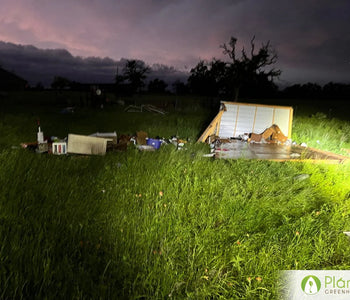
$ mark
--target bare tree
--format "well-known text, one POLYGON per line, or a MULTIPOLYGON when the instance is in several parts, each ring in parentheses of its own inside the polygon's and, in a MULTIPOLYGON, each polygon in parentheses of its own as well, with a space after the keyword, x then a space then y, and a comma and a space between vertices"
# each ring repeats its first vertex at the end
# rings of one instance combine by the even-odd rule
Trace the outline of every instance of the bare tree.
POLYGON ((254 35, 250 42, 250 54, 249 56, 243 46, 240 57, 237 57, 236 50, 237 38, 231 37, 229 44, 224 43, 221 47, 225 55, 228 55, 232 62, 228 62, 228 70, 227 77, 234 90, 235 100, 237 102, 240 88, 245 84, 255 80, 259 75, 260 79, 263 75, 271 81, 272 81, 274 77, 278 77, 281 73, 281 71, 273 68, 269 70, 266 70, 267 67, 276 63, 277 59, 277 54, 274 49, 272 49, 269 41, 261 46, 261 48, 256 52, 255 50, 254 35))

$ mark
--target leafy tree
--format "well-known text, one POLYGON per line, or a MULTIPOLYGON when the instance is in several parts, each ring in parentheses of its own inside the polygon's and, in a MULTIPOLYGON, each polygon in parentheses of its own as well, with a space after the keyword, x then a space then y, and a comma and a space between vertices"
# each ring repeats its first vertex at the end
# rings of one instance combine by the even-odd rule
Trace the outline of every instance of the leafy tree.
POLYGON ((165 93, 165 91, 167 87, 168 86, 166 82, 157 78, 155 78, 155 79, 149 82, 148 87, 148 91, 152 93, 165 93))
POLYGON ((174 91, 176 95, 184 95, 188 93, 189 91, 188 85, 187 85, 183 82, 179 80, 176 80, 172 85, 174 91))
POLYGON ((128 84, 131 90, 131 92, 135 93, 140 91, 140 90, 144 85, 144 80, 146 79, 146 75, 150 70, 148 66, 142 61, 138 60, 127 60, 125 65, 122 71, 122 75, 117 74, 115 78, 117 86, 127 81, 128 84))
POLYGON ((218 60, 214 58, 210 63, 210 75, 213 86, 217 95, 224 94, 226 93, 227 71, 226 63, 220 60, 218 60))
POLYGON ((254 36, 251 40, 250 47, 250 54, 248 54, 244 48, 241 51, 241 55, 239 58, 236 53, 236 46, 237 40, 235 37, 231 37, 229 44, 224 44, 220 46, 223 50, 224 54, 229 56, 231 60, 227 66, 227 77, 229 84, 233 87, 235 100, 238 99, 239 92, 241 87, 251 84, 264 77, 272 81, 274 77, 280 76, 281 71, 273 68, 269 70, 265 68, 276 63, 277 59, 277 53, 271 48, 269 40, 266 44, 262 44, 261 48, 256 53, 255 49, 254 36))
POLYGON ((330 82, 325 85, 324 86, 322 91, 325 98, 332 99, 336 98, 341 99, 349 99, 350 97, 350 84, 336 83, 330 82))
POLYGON ((122 73, 120 76, 119 72, 119 68, 117 68, 117 73, 115 77, 115 85, 116 89, 115 89, 117 96, 119 96, 124 93, 126 92, 127 88, 125 82, 126 78, 122 73))
POLYGON ((188 79, 188 84, 192 92, 197 94, 206 95, 208 94, 210 83, 211 78, 209 73, 210 71, 208 67, 205 62, 206 61, 200 61, 195 67, 191 69, 190 73, 191 73, 190 77, 188 79))
POLYGON ((43 86, 42 82, 39 81, 39 83, 38 81, 34 88, 36 90, 40 90, 38 91, 44 90, 44 86, 43 86))
POLYGON ((295 98, 314 99, 323 97, 322 92, 322 87, 316 83, 312 83, 308 82, 308 83, 302 85, 298 84, 295 84, 291 86, 287 87, 283 90, 283 96, 289 98, 295 98))
POLYGON ((119 68, 117 68, 117 73, 115 77, 115 81, 117 86, 121 84, 123 84, 123 83, 126 79, 127 78, 123 75, 119 75, 119 68))
POLYGON ((225 89, 226 73, 226 63, 216 59, 214 59, 210 62, 200 61, 195 67, 191 69, 190 73, 192 73, 188 79, 189 86, 193 93, 209 96, 215 96, 222 93, 225 89))
POLYGON ((70 87, 71 81, 68 79, 64 77, 60 76, 55 76, 52 83, 51 84, 51 88, 54 89, 62 90, 62 89, 70 87))

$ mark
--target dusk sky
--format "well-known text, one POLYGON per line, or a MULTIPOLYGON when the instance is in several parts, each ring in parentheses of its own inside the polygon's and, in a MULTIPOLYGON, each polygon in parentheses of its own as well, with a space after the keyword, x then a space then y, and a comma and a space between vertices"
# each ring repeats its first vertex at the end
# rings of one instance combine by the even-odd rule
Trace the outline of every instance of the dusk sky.
POLYGON ((279 57, 276 66, 283 71, 277 84, 286 85, 295 83, 316 82, 323 84, 330 81, 350 83, 350 0, 298 0, 294 1, 278 0, 147 0, 62 0, 58 1, 42 0, 0 0, 0 65, 14 71, 20 75, 30 76, 30 71, 50 76, 48 70, 58 73, 61 67, 63 75, 70 74, 74 76, 74 71, 67 69, 75 67, 82 73, 81 65, 85 66, 85 71, 92 69, 104 78, 113 78, 117 63, 121 59, 140 59, 151 65, 156 63, 174 67, 179 70, 189 72, 201 59, 224 58, 220 45, 228 42, 231 36, 238 37, 238 50, 244 45, 249 50, 251 37, 255 35, 256 47, 269 40, 279 57))

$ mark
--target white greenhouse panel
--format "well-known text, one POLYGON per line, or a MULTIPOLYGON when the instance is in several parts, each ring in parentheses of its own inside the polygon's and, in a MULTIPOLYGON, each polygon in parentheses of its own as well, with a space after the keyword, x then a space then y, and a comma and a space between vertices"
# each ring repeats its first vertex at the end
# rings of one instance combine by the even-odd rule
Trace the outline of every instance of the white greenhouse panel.
POLYGON ((284 135, 288 135, 289 129, 289 121, 290 111, 286 109, 277 109, 276 107, 275 112, 274 120, 273 122, 279 126, 281 130, 284 135))
POLYGON ((220 123, 219 136, 223 138, 238 137, 246 133, 261 133, 274 124, 278 125, 282 131, 283 134, 290 137, 291 135, 291 129, 292 107, 287 107, 273 106, 254 104, 232 103, 225 102, 226 111, 223 112, 220 123))
POLYGON ((219 136, 222 137, 228 138, 233 137, 234 130, 235 126, 238 106, 228 106, 226 111, 223 114, 221 118, 220 125, 219 136))
POLYGON ((266 130, 270 125, 271 121, 273 118, 274 110, 268 107, 257 107, 257 108, 254 127, 252 132, 258 134, 259 134, 266 130))
POLYGON ((237 120, 236 129, 234 133, 234 137, 236 137, 245 133, 249 133, 252 132, 254 119, 255 113, 255 107, 253 106, 239 106, 239 111, 237 120))

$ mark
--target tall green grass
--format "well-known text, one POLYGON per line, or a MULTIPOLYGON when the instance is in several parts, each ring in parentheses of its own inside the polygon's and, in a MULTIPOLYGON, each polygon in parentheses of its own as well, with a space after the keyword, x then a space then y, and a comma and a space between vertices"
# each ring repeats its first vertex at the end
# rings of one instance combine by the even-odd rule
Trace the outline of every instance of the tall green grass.
MULTIPOLYGON (((308 269, 349 269, 350 240, 341 232, 350 230, 350 164, 336 165, 240 160, 213 160, 201 156, 208 151, 207 145, 188 143, 185 150, 177 151, 173 145, 167 145, 154 152, 141 152, 130 146, 126 152, 109 153, 105 156, 60 156, 40 155, 21 149, 11 149, 21 142, 35 140, 36 118, 40 108, 32 107, 34 114, 24 111, 3 113, 0 126, 2 136, 0 150, 0 299, 249 299, 275 299, 277 292, 279 270, 308 269), (299 174, 309 174, 306 180, 297 180, 299 174)), ((96 112, 81 109, 72 115, 62 115, 53 110, 39 115, 45 133, 63 137, 67 132, 86 133, 115 130, 119 133, 133 133, 138 130, 148 131, 151 136, 169 136, 175 134, 195 140, 211 118, 209 111, 178 113, 174 112, 164 116, 149 114, 129 114, 117 109, 96 112)), ((296 117, 294 128, 294 138, 311 144, 319 139, 318 134, 306 133, 303 124, 317 129, 318 119, 296 117)), ((323 119, 319 130, 341 124, 347 128, 348 123, 337 120, 323 119)), ((345 145, 336 145, 336 139, 329 135, 325 148, 338 150, 345 145)), ((350 142, 346 134, 344 143, 350 142)))
POLYGON ((34 155, 23 150, 1 151, 1 234, 0 269, 2 298, 128 298, 245 298, 268 299, 276 296, 276 282, 279 269, 348 269, 350 265, 347 253, 350 249, 349 241, 341 232, 349 229, 349 165, 330 166, 288 163, 260 162, 240 160, 208 160, 200 156, 206 151, 200 146, 191 146, 185 151, 177 151, 170 145, 155 153, 142 153, 130 148, 127 153, 110 154, 105 157, 61 157, 34 155), (310 174, 310 179, 297 181, 294 176, 302 173, 310 174))
POLYGON ((317 113, 310 116, 297 116, 293 121, 292 139, 300 143, 305 143, 309 146, 323 150, 332 151, 340 154, 344 154, 348 153, 343 149, 350 149, 350 122, 333 118, 328 118, 324 113, 317 113))

